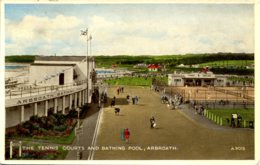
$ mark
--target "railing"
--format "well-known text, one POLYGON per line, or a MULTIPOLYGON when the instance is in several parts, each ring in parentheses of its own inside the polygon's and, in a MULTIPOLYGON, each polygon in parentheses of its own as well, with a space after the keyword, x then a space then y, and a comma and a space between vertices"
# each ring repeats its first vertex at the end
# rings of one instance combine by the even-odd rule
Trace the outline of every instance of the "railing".
POLYGON ((49 93, 57 91, 61 91, 66 89, 70 89, 75 87, 77 86, 81 86, 81 85, 86 83, 86 80, 83 80, 76 83, 72 83, 63 85, 59 85, 43 86, 27 86, 21 87, 17 89, 11 90, 6 90, 5 99, 19 98, 27 96, 31 96, 36 95, 49 93))

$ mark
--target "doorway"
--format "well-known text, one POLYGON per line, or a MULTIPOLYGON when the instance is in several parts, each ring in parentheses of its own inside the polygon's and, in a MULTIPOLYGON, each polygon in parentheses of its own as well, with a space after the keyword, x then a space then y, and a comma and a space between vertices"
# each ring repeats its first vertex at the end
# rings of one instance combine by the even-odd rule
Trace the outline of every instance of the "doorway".
POLYGON ((201 86, 201 80, 196 80, 195 83, 196 86, 201 86))
POLYGON ((59 85, 64 85, 64 73, 60 73, 59 78, 59 85))

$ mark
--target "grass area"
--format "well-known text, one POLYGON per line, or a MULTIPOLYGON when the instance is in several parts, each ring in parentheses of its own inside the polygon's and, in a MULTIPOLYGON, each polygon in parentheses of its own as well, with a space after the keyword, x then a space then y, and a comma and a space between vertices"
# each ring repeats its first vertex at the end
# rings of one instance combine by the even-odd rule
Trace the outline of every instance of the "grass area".
POLYGON ((215 61, 204 63, 198 64, 202 67, 208 66, 215 67, 232 67, 230 66, 234 67, 238 67, 247 66, 254 64, 254 60, 224 60, 220 61, 215 61))
POLYGON ((61 153, 58 157, 57 160, 64 160, 66 157, 69 151, 67 150, 63 150, 63 148, 64 147, 60 146, 58 147, 58 151, 62 152, 61 153))
POLYGON ((218 116, 222 117, 223 121, 223 125, 229 126, 231 124, 227 122, 227 119, 231 120, 231 114, 240 114, 242 117, 242 123, 245 119, 247 123, 248 126, 248 121, 254 121, 254 109, 246 109, 240 108, 242 109, 208 109, 208 111, 218 116))
POLYGON ((73 141, 75 137, 75 135, 74 131, 72 131, 69 136, 55 137, 56 138, 49 136, 38 137, 37 139, 42 140, 43 140, 47 141, 51 143, 62 144, 71 144, 73 141))
POLYGON ((121 85, 138 86, 151 86, 152 82, 152 78, 150 77, 145 78, 143 77, 121 77, 123 78, 119 78, 107 80, 105 82, 109 84, 110 85, 121 85))
MULTIPOLYGON (((153 77, 124 77, 120 78, 105 80, 106 84, 107 83, 110 85, 119 85, 136 86, 151 86, 153 77)), ((166 78, 168 77, 156 77, 156 79, 162 82, 167 84, 168 79, 166 78)))

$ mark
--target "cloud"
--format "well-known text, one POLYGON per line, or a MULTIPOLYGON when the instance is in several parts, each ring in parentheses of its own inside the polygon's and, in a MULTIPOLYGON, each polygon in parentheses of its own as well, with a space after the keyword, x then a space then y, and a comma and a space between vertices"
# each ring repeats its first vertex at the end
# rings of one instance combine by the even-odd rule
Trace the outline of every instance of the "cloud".
MULTIPOLYGON (((64 45, 75 42, 71 35, 72 35, 81 23, 81 20, 75 17, 68 16, 58 15, 54 18, 42 17, 27 15, 22 20, 17 22, 9 20, 6 21, 6 37, 11 42, 6 44, 6 54, 26 54, 34 52, 37 54, 41 53, 48 54, 48 52, 41 51, 43 47, 48 47, 48 51, 53 50, 50 48, 55 48, 55 45, 58 49, 61 45, 61 43, 64 45), (59 43, 56 46, 55 43, 59 43), (19 47, 19 49, 16 48, 19 47), (31 49, 34 48, 34 50, 31 49)), ((79 31, 78 33, 79 36, 79 31)))
POLYGON ((58 55, 81 55, 86 54, 86 38, 80 35, 80 30, 89 27, 89 33, 93 36, 92 45, 93 54, 100 55, 127 54, 131 55, 152 54, 174 54, 197 53, 234 52, 253 52, 254 48, 254 33, 253 18, 244 17, 240 16, 242 20, 237 20, 230 16, 223 17, 222 13, 218 13, 211 18, 206 15, 202 17, 177 18, 169 16, 158 19, 160 16, 152 17, 137 15, 112 17, 105 14, 98 14, 79 19, 75 16, 58 15, 52 18, 29 15, 25 16, 19 21, 6 20, 6 50, 6 54, 40 54, 51 55, 55 53, 58 55))
POLYGON ((253 46, 253 20, 248 21, 244 19, 244 21, 232 21, 228 18, 223 18, 219 17, 217 21, 216 19, 210 21, 198 20, 194 20, 191 22, 186 22, 182 20, 180 22, 168 19, 163 19, 155 21, 151 19, 146 20, 141 18, 134 20, 136 21, 131 20, 127 22, 122 20, 111 20, 108 18, 97 16, 93 16, 90 24, 94 34, 95 42, 102 45, 103 49, 97 49, 96 54, 128 54, 132 55, 137 54, 174 54, 197 53, 233 52, 253 52, 254 47, 253 46))

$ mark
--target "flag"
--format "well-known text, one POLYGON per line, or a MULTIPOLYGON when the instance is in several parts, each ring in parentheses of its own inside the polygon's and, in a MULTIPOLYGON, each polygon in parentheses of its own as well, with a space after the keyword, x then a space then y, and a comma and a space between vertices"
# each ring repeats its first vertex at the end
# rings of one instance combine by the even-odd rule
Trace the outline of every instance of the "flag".
POLYGON ((83 30, 81 30, 81 35, 87 35, 88 33, 88 29, 87 27, 85 31, 83 30))

